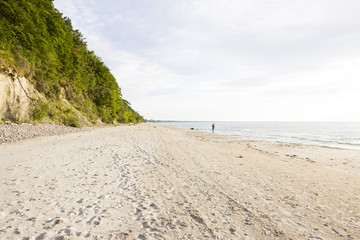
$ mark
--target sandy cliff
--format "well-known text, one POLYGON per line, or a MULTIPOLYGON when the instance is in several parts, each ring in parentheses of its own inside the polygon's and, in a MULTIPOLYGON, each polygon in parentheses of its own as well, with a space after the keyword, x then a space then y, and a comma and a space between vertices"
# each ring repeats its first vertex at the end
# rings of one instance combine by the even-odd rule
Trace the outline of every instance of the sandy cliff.
POLYGON ((29 120, 29 109, 31 108, 33 100, 39 97, 40 95, 36 90, 29 80, 24 77, 20 77, 15 73, 11 71, 1 71, 0 74, 0 119, 5 120, 9 120, 24 121, 29 120))

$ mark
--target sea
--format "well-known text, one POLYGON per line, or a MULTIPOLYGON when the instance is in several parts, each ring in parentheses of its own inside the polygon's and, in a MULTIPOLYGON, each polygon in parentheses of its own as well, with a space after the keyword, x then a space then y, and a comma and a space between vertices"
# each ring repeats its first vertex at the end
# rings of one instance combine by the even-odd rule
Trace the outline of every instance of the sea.
POLYGON ((156 121, 155 124, 180 127, 187 129, 192 129, 207 132, 211 132, 211 128, 213 123, 215 124, 215 132, 219 134, 236 135, 245 138, 258 140, 273 141, 285 143, 295 143, 345 149, 353 149, 360 150, 360 122, 229 122, 191 121, 156 121))

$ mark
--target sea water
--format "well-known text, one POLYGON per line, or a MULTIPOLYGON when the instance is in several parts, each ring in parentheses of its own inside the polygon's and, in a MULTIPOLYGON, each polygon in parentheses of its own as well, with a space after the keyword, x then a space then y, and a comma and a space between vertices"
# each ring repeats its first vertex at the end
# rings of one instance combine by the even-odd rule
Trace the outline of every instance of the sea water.
MULTIPOLYGON (((360 149, 360 122, 215 122, 215 132, 221 134, 235 135, 251 139, 274 141, 286 143, 297 143, 347 149, 360 149)), ((188 129, 193 129, 202 131, 211 132, 211 127, 214 122, 198 121, 159 121, 155 124, 180 127, 188 129)))

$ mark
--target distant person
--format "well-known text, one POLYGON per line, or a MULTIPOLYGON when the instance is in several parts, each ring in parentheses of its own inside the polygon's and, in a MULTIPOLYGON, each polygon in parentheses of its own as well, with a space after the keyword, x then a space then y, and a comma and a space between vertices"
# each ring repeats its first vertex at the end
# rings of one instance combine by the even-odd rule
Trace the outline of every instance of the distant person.
POLYGON ((212 127, 212 133, 214 133, 215 128, 215 124, 213 122, 212 127))

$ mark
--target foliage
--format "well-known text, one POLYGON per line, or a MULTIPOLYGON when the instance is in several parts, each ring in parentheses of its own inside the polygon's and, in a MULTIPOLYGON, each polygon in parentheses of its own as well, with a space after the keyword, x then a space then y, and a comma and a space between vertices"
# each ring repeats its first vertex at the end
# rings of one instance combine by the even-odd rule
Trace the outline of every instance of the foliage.
POLYGON ((36 121, 40 121, 41 120, 45 117, 46 117, 49 110, 49 105, 47 103, 40 99, 41 100, 37 100, 31 115, 32 120, 36 121))
MULTIPOLYGON (((73 29, 70 18, 65 17, 55 8, 51 0, 18 0, 14 1, 0 0, 0 65, 15 69, 19 75, 23 75, 31 79, 39 91, 43 93, 50 102, 68 101, 78 110, 84 114, 93 123, 99 118, 106 123, 121 122, 139 122, 145 120, 131 108, 129 103, 122 98, 120 89, 114 77, 98 56, 92 51, 88 50, 84 36, 77 30, 73 29)), ((34 108, 33 117, 39 120, 45 116, 43 110, 44 105, 38 104, 40 109, 34 108)), ((66 125, 77 125, 76 120, 63 120, 66 125)), ((56 115, 48 114, 51 119, 56 115)))
POLYGON ((64 119, 63 123, 68 126, 76 127, 80 127, 80 123, 78 119, 79 118, 77 118, 73 116, 65 118, 64 119))

